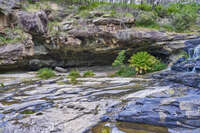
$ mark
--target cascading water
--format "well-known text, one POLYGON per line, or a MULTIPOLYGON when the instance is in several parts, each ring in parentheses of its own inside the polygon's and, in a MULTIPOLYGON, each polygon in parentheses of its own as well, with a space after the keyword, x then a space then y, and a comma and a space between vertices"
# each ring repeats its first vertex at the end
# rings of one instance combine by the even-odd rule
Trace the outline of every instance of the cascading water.
MULTIPOLYGON (((188 49, 188 53, 189 57, 188 60, 192 62, 194 65, 192 69, 192 72, 199 72, 200 68, 200 44, 198 45, 194 48, 192 48, 188 49)), ((191 68, 190 70, 187 71, 191 72, 191 68)))
POLYGON ((200 73, 200 37, 192 40, 188 40, 185 44, 187 47, 185 49, 186 53, 187 51, 188 56, 184 56, 178 59, 178 61, 172 65, 171 70, 177 71, 180 72, 187 72, 200 73))

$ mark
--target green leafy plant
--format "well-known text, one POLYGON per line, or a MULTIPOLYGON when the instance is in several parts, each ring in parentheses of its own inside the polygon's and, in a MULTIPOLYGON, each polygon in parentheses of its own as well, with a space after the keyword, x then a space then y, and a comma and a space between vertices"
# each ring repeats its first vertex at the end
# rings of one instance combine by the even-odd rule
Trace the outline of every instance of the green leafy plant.
POLYGON ((157 59, 153 56, 146 52, 138 52, 135 54, 133 54, 129 60, 130 64, 130 67, 136 68, 135 69, 138 75, 139 74, 144 74, 148 72, 158 71, 164 68, 164 64, 163 64, 157 59))
POLYGON ((89 70, 90 71, 84 72, 83 77, 91 77, 95 76, 95 73, 94 72, 89 70))
POLYGON ((126 59, 125 54, 125 50, 122 50, 122 51, 118 53, 118 55, 112 64, 113 67, 119 67, 119 71, 118 69, 116 73, 115 74, 115 75, 124 77, 128 77, 132 76, 136 74, 135 70, 130 67, 126 66, 124 63, 125 57, 126 59))
POLYGON ((48 68, 43 68, 37 71, 37 76, 42 79, 48 79, 52 77, 55 77, 56 75, 54 71, 52 69, 48 68))

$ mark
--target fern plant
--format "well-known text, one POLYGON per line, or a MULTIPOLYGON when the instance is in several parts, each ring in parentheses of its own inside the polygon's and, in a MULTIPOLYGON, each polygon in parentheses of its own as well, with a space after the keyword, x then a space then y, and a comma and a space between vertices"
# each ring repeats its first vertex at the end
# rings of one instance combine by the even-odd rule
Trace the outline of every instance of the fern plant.
POLYGON ((135 54, 129 59, 130 65, 130 67, 136 68, 135 69, 138 75, 139 74, 144 74, 148 72, 158 71, 164 68, 166 66, 160 62, 161 61, 155 58, 155 57, 150 54, 146 52, 142 52, 144 51, 140 52, 139 52, 135 54))

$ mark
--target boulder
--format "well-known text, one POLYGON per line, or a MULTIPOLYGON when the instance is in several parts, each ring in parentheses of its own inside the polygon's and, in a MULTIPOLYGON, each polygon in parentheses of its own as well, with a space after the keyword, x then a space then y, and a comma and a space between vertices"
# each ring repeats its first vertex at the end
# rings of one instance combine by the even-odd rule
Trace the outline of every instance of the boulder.
POLYGON ((48 19, 48 18, 45 12, 43 11, 31 12, 20 11, 17 13, 19 24, 25 32, 26 32, 34 36, 40 36, 40 37, 46 34, 47 33, 48 19))
POLYGON ((66 73, 67 71, 68 70, 61 67, 55 67, 55 71, 63 73, 66 73))

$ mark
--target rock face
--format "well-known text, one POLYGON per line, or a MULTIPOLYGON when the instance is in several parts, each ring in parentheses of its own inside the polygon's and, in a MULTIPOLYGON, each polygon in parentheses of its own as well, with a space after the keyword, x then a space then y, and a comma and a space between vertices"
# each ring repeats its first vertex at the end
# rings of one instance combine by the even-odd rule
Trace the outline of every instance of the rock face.
MULTIPOLYGON (((133 28, 124 30, 124 29, 115 30, 107 28, 100 26, 89 26, 84 29, 74 28, 67 33, 69 34, 64 34, 60 33, 59 35, 51 36, 42 36, 43 40, 37 39, 33 39, 34 43, 32 47, 32 54, 27 58, 19 57, 20 53, 16 53, 16 55, 10 54, 22 60, 15 61, 15 64, 19 64, 21 68, 27 66, 25 67, 35 70, 42 67, 53 67, 60 66, 60 67, 92 65, 102 65, 111 64, 115 58, 118 52, 123 49, 128 49, 127 55, 132 55, 134 52, 143 50, 152 53, 150 54, 158 55, 162 58, 167 59, 170 55, 178 50, 185 48, 187 46, 183 43, 190 39, 195 38, 197 35, 187 34, 179 34, 165 33, 154 30, 133 28)), ((25 30, 31 34, 34 38, 40 34, 44 35, 46 31, 45 24, 38 16, 34 14, 33 16, 37 21, 33 21, 27 22, 28 24, 24 25, 25 30)), ((25 19, 28 14, 25 13, 25 17, 21 17, 22 24, 30 19, 25 19)), ((2 54, 2 60, 6 60, 6 58, 3 58, 4 49, 3 47, 0 53, 0 57, 2 54)), ((0 64, 0 69, 4 66, 0 64)), ((7 63, 8 69, 9 67, 9 63, 7 63)), ((11 48, 15 50, 15 47, 11 48)))
POLYGON ((47 32, 48 18, 45 12, 43 11, 38 11, 33 13, 31 12, 27 12, 21 11, 17 13, 19 21, 18 19, 20 25, 23 29, 26 32, 34 36, 40 36, 40 37, 46 34, 47 32))
POLYGON ((5 45, 0 48, 1 52, 0 57, 0 63, 2 70, 6 69, 10 70, 11 69, 20 69, 20 68, 25 66, 26 62, 25 60, 23 63, 23 59, 25 58, 33 55, 33 45, 31 40, 30 39, 27 45, 26 47, 23 43, 10 44, 6 45, 5 45))

